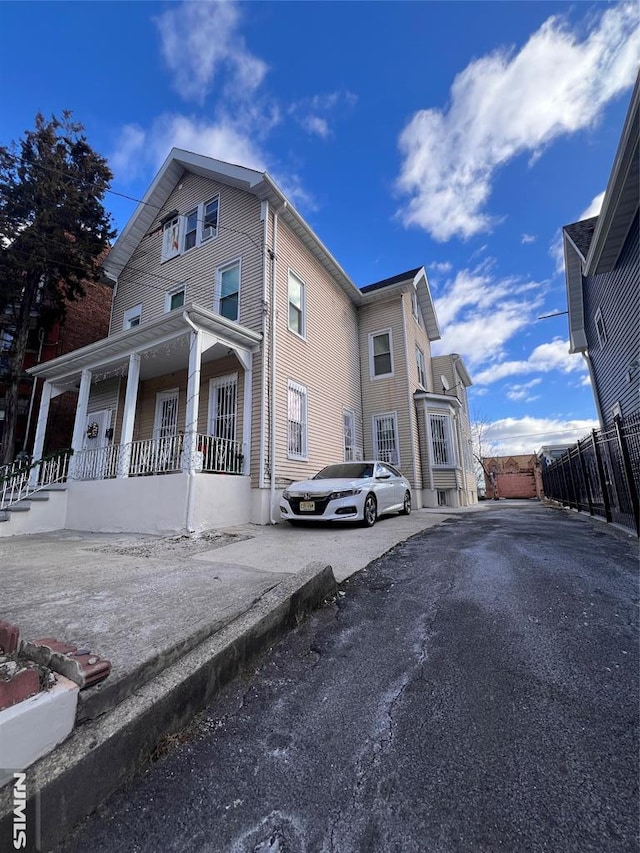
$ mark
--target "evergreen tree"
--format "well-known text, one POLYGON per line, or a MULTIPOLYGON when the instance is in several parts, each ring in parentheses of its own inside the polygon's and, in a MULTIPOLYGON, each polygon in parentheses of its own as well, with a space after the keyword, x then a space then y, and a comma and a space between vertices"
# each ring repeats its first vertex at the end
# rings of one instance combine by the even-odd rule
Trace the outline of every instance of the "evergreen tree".
POLYGON ((83 126, 72 120, 70 111, 65 111, 60 119, 53 115, 48 121, 40 113, 36 116, 34 129, 26 131, 22 140, 0 148, 0 317, 4 324, 4 345, 8 352, 8 367, 5 384, 5 420, 0 453, 0 465, 13 461, 19 387, 24 375, 24 361, 30 328, 46 328, 57 322, 64 322, 66 303, 84 296, 83 281, 97 281, 101 273, 100 261, 115 234, 110 216, 103 207, 103 200, 112 177, 106 161, 90 147, 83 132, 83 126))

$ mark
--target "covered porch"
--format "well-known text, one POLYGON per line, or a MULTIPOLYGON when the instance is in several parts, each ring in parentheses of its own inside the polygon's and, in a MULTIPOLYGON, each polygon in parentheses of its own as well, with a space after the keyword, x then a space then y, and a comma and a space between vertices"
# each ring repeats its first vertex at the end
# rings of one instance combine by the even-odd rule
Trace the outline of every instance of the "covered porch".
MULTIPOLYGON (((33 460, 42 459, 51 400, 70 389, 78 392, 67 478, 68 484, 113 481, 130 482, 143 478, 156 479, 156 488, 130 488, 129 493, 144 493, 150 501, 161 500, 167 485, 158 488, 156 478, 161 475, 226 474, 246 478, 249 484, 251 452, 251 426, 253 403, 253 358, 260 345, 261 336, 193 303, 147 324, 137 326, 34 368, 32 373, 45 379, 33 451, 33 460)), ((43 481, 38 465, 31 468, 32 483, 43 481)), ((106 490, 115 497, 124 493, 113 486, 106 490)), ((89 500, 96 490, 81 490, 89 500)))

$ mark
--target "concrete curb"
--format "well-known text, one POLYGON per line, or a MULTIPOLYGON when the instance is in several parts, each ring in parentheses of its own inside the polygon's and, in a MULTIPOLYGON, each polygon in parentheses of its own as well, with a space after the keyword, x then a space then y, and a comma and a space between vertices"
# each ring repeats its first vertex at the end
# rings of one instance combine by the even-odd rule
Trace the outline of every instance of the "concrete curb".
MULTIPOLYGON (((336 583, 331 566, 311 563, 267 592, 252 608, 160 673, 118 706, 98 719, 83 723, 63 744, 27 770, 27 844, 25 850, 47 850, 63 838, 73 826, 93 811, 148 761, 161 738, 184 727, 197 711, 205 707, 222 687, 242 670, 255 656, 269 647, 304 615, 336 592, 336 583)), ((13 835, 13 787, 9 785, 0 790, 0 849, 11 848, 13 835)))

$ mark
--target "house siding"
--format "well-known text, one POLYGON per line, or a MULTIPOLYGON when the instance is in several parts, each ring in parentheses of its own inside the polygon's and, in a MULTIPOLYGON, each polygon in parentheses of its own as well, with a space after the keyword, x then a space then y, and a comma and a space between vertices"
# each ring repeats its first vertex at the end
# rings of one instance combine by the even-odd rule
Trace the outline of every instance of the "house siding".
MULTIPOLYGON (((417 430, 415 411, 408 392, 409 382, 417 388, 417 371, 414 352, 407 352, 408 342, 405 330, 405 312, 403 308, 404 294, 395 293, 387 299, 381 299, 360 308, 361 377, 363 398, 363 419, 365 450, 365 456, 374 457, 374 449, 372 419, 377 414, 395 412, 397 417, 400 469, 415 489, 417 485, 415 469, 417 430), (394 376, 387 378, 370 378, 369 334, 391 328, 394 376), (410 371, 414 371, 413 380, 409 379, 410 371)), ((410 300, 407 309, 411 317, 410 300)))
POLYGON ((276 311, 276 386, 275 390, 276 426, 276 484, 281 487, 293 481, 311 476, 326 464, 342 460, 344 455, 343 430, 343 408, 356 412, 356 441, 361 447, 363 442, 358 415, 362 410, 357 309, 343 289, 302 245, 298 239, 283 221, 278 221, 278 245, 276 311), (289 380, 307 388, 308 461, 288 458, 288 386, 289 380), (288 329, 288 274, 289 268, 305 283, 305 340, 288 329))
POLYGON ((190 173, 185 172, 168 198, 148 234, 143 238, 119 276, 113 307, 110 334, 122 331, 125 311, 139 304, 143 306, 141 324, 160 318, 165 312, 165 296, 167 291, 183 283, 186 287, 185 302, 195 302, 210 311, 214 310, 215 269, 238 258, 241 262, 239 323, 259 333, 262 326, 263 274, 262 254, 263 224, 260 218, 260 201, 251 194, 190 173), (162 262, 162 218, 173 209, 184 215, 202 202, 206 202, 219 193, 220 198, 219 225, 217 236, 167 261, 162 262))
POLYGON ((639 247, 639 221, 637 213, 615 269, 607 273, 584 278, 585 329, 598 397, 605 426, 613 421, 612 407, 619 402, 624 418, 640 411, 639 370, 632 371, 631 381, 626 380, 631 363, 638 358, 638 349, 640 322, 640 270, 639 247), (598 307, 601 312, 608 340, 603 347, 599 343, 595 320, 598 307))

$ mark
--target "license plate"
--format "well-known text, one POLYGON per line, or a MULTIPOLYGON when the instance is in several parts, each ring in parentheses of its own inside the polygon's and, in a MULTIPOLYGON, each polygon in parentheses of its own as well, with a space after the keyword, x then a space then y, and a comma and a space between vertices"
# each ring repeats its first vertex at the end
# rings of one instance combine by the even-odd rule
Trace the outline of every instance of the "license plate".
POLYGON ((315 501, 301 501, 299 505, 300 511, 305 512, 311 512, 315 511, 315 501))

